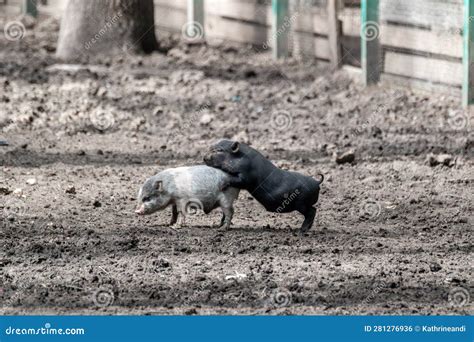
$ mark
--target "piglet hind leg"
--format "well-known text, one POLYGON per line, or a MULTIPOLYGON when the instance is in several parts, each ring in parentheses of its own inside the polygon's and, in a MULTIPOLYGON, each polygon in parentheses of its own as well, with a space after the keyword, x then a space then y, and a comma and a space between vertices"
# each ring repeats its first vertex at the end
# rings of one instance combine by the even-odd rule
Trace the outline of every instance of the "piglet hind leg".
POLYGON ((300 233, 303 234, 307 232, 312 227, 316 213, 316 209, 314 207, 310 207, 304 211, 300 211, 304 216, 305 218, 300 230, 300 233))
POLYGON ((225 222, 226 215, 223 213, 222 212, 222 216, 220 222, 218 226, 218 228, 220 228, 224 226, 225 222))
POLYGON ((175 225, 178 219, 178 212, 177 207, 174 203, 172 206, 172 215, 171 220, 169 226, 171 226, 175 225))
POLYGON ((181 228, 185 227, 185 223, 186 219, 185 212, 181 211, 178 216, 176 225, 180 228, 181 228))

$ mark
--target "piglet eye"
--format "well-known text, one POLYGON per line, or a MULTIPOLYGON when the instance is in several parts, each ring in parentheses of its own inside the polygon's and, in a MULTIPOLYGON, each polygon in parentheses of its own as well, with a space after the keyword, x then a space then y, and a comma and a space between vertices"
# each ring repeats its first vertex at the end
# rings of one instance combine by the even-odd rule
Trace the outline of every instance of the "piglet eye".
POLYGON ((144 197, 143 200, 142 198, 143 202, 147 202, 150 201, 150 197, 146 196, 148 197, 144 197))

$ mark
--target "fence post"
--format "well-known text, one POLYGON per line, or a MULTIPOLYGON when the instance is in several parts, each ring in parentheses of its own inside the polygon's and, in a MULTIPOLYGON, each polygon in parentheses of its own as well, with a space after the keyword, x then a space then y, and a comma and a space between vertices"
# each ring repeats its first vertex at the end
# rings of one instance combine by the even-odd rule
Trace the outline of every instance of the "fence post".
POLYGON ((474 0, 464 0, 464 13, 463 36, 463 70, 462 93, 462 101, 464 108, 474 103, 474 44, 473 46, 474 32, 472 22, 474 19, 474 0))
POLYGON ((37 0, 23 0, 22 12, 25 14, 32 15, 30 16, 37 17, 38 13, 37 8, 37 0))
POLYGON ((188 36, 197 38, 201 41, 205 39, 205 23, 204 19, 205 15, 204 4, 204 0, 188 0, 187 5, 187 18, 188 22, 187 29, 193 32, 187 32, 188 36))
POLYGON ((339 68, 342 64, 342 59, 340 39, 341 35, 341 24, 338 18, 338 5, 337 0, 327 0, 328 31, 329 45, 330 50, 331 66, 334 68, 339 68))
POLYGON ((284 26, 285 17, 288 22, 289 26, 288 7, 289 9, 288 0, 272 0, 272 38, 273 56, 275 59, 279 58, 283 58, 288 56, 288 35, 290 28, 284 26))
POLYGON ((381 60, 381 47, 379 39, 380 30, 379 21, 379 0, 361 0, 361 62, 363 79, 364 85, 376 84, 380 79, 382 65, 381 60))

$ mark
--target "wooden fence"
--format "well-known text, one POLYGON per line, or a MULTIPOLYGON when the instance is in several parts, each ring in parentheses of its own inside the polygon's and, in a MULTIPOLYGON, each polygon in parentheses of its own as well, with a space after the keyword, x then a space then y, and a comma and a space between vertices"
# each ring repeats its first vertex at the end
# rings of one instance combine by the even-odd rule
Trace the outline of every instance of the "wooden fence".
MULTIPOLYGON (((285 19, 292 24, 287 36, 289 53, 301 58, 315 58, 322 62, 329 62, 335 67, 348 65, 362 68, 361 77, 367 83, 386 82, 441 90, 462 95, 464 105, 473 103, 472 60, 473 56, 471 43, 474 0, 289 0, 288 11, 285 19)), ((202 17, 205 39, 211 42, 222 40, 251 44, 261 47, 267 45, 271 48, 276 44, 284 44, 275 39, 273 31, 275 14, 271 0, 155 0, 155 15, 157 31, 181 32, 189 19, 188 15, 189 3, 203 1, 203 12, 195 12, 202 17)), ((66 0, 42 0, 48 4, 40 6, 38 10, 59 16, 66 0)), ((6 0, 10 5, 30 0, 6 0)), ((288 0, 272 0, 276 3, 288 0)))

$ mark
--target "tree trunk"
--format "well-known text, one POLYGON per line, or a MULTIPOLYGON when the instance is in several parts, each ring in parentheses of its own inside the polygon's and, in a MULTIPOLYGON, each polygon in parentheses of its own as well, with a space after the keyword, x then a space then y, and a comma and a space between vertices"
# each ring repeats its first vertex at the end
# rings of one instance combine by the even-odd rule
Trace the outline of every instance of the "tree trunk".
POLYGON ((69 0, 66 9, 62 18, 56 56, 65 60, 75 60, 87 57, 118 54, 126 52, 143 52, 148 53, 158 49, 154 26, 154 7, 153 0, 69 0))

